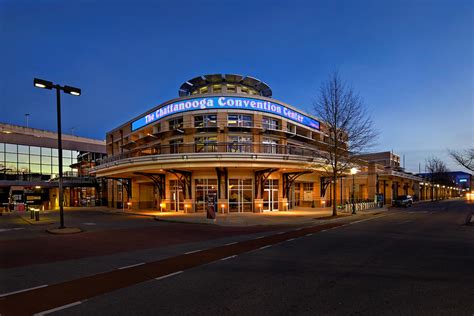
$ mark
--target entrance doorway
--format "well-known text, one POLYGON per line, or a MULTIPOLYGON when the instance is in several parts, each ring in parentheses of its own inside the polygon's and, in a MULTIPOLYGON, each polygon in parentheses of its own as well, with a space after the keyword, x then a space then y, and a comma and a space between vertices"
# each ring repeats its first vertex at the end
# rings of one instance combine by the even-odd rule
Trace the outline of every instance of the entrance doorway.
POLYGON ((278 180, 269 179, 266 185, 265 186, 263 196, 263 211, 278 211, 278 180))
POLYGON ((170 195, 171 201, 170 210, 176 212, 180 211, 184 211, 184 194, 180 185, 179 184, 178 180, 170 180, 169 185, 170 183, 170 195))
POLYGON ((252 179, 229 179, 229 212, 252 212, 253 208, 252 202, 253 190, 252 183, 252 179))

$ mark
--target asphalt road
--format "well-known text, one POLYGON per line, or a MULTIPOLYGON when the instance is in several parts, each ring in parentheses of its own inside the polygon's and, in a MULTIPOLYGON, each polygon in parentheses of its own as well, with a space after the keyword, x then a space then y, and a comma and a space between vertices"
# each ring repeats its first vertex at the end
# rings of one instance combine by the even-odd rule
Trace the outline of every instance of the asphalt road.
MULTIPOLYGON (((367 220, 323 230, 319 229, 311 233, 303 231, 282 237, 275 236, 236 244, 218 248, 210 254, 215 256, 219 251, 223 254, 215 260, 202 260, 207 256, 191 255, 196 265, 183 270, 179 266, 181 260, 168 261, 168 274, 159 274, 157 279, 153 278, 137 284, 79 301, 54 313, 72 315, 84 315, 99 314, 104 315, 207 314, 253 314, 394 315, 441 315, 472 315, 474 311, 474 226, 462 225, 467 212, 472 211, 473 206, 458 200, 418 205, 412 208, 391 210, 382 216, 371 217, 367 220), (177 265, 175 270, 169 263, 177 265)), ((137 269, 147 270, 147 274, 159 273, 162 263, 127 269, 116 279, 129 279, 137 269)))
POLYGON ((405 210, 393 210, 386 216, 333 229, 277 244, 270 247, 188 270, 164 279, 149 281, 91 299, 57 313, 67 315, 90 315, 99 312, 103 315, 162 314, 212 315, 225 314, 268 314, 380 315, 474 315, 474 226, 462 226, 466 213, 474 206, 458 200, 421 205, 405 210))

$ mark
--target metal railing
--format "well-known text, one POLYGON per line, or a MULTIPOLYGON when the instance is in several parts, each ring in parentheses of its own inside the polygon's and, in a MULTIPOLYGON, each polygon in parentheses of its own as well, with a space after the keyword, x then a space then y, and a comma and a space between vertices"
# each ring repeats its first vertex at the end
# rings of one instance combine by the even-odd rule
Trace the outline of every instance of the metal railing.
POLYGON ((126 152, 99 160, 96 165, 100 165, 128 158, 156 155, 191 154, 208 153, 237 153, 260 154, 289 155, 300 156, 312 158, 317 158, 322 156, 319 150, 303 146, 283 145, 275 144, 224 142, 221 143, 214 142, 210 143, 183 143, 167 145, 156 145, 154 146, 126 152))

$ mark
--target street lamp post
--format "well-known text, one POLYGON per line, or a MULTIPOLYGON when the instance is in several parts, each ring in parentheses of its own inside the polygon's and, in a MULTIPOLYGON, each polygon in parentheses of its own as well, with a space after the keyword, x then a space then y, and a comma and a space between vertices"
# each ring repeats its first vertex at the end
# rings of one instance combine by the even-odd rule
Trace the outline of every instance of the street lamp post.
POLYGON ((356 214, 355 199, 354 197, 355 193, 355 175, 358 171, 357 168, 354 167, 350 169, 350 174, 351 172, 353 180, 352 187, 352 214, 356 214))
POLYGON ((65 228, 64 223, 64 215, 63 202, 64 198, 63 193, 63 183, 62 160, 62 145, 61 122, 61 113, 60 92, 61 90, 68 94, 76 96, 81 96, 81 89, 69 86, 61 86, 52 82, 36 78, 34 78, 34 86, 38 88, 46 89, 50 90, 54 88, 56 89, 57 107, 57 118, 58 148, 59 170, 59 197, 60 219, 60 229, 65 228))

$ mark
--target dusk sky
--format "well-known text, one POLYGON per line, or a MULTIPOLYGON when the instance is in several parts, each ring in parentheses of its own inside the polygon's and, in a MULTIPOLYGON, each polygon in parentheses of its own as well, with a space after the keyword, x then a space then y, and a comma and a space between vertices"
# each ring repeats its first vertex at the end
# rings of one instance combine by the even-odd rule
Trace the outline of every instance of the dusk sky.
POLYGON ((185 81, 202 74, 233 73, 253 76, 267 83, 273 89, 273 97, 310 113, 320 84, 335 68, 362 95, 380 133, 378 144, 373 150, 391 150, 405 157, 407 170, 417 172, 419 163, 423 172, 425 159, 433 155, 444 158, 452 170, 463 170, 446 157, 446 148, 461 149, 474 145, 473 66, 473 1, 175 1, 0 1, 1 82, 0 87, 0 122, 25 125, 25 113, 30 113, 30 127, 56 131, 55 94, 51 91, 35 89, 32 82, 34 77, 79 87, 83 93, 80 97, 62 95, 63 132, 83 136, 104 139, 106 132, 161 103, 178 96, 178 88, 185 81))

